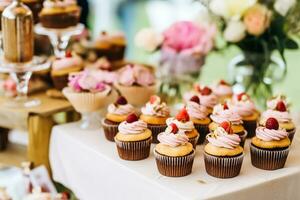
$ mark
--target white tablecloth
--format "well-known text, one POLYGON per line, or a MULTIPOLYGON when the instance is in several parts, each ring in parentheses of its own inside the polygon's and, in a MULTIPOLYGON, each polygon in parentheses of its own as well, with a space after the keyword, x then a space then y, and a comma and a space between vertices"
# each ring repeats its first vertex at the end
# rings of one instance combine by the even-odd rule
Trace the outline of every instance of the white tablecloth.
POLYGON ((74 191, 78 198, 84 200, 104 199, 107 200, 145 200, 170 199, 174 200, 187 199, 218 199, 231 200, 235 199, 242 200, 264 200, 268 199, 277 200, 295 200, 300 199, 300 141, 297 137, 293 143, 285 168, 274 171, 266 171, 255 168, 251 164, 248 144, 246 144, 246 153, 241 172, 238 177, 230 179, 219 179, 209 176, 205 171, 203 157, 203 147, 199 145, 197 150, 192 174, 188 176, 179 178, 172 178, 161 176, 157 170, 153 154, 147 159, 142 161, 126 161, 119 159, 116 149, 115 144, 106 140, 101 130, 85 131, 80 130, 77 123, 72 123, 54 127, 51 138, 50 153, 50 159, 54 180, 60 182, 74 191))

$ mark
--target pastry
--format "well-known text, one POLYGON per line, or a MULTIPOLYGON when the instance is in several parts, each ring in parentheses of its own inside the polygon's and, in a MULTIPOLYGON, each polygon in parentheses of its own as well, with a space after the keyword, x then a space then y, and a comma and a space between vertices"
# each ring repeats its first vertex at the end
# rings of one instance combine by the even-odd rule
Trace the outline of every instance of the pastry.
POLYGON ((213 93, 217 96, 219 104, 220 103, 225 103, 227 99, 228 100, 231 99, 233 94, 232 86, 227 82, 223 80, 221 80, 216 84, 212 85, 211 90, 212 88, 213 93))
POLYGON ((195 149, 194 151, 193 146, 189 141, 189 139, 184 132, 184 131, 179 129, 176 124, 172 123, 168 125, 165 131, 158 135, 159 144, 157 144, 154 150, 154 154, 156 159, 156 163, 159 171, 161 175, 172 177, 178 177, 185 176, 191 173, 195 154, 195 149))

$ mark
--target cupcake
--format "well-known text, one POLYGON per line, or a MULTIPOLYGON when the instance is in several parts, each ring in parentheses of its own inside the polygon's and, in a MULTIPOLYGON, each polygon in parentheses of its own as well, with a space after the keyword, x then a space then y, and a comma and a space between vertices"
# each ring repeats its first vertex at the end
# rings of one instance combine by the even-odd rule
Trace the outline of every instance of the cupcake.
POLYGON ((83 67, 83 60, 78 56, 72 55, 71 52, 66 52, 66 54, 64 58, 59 58, 52 63, 51 75, 54 86, 57 90, 61 90, 68 85, 68 80, 69 74, 75 72, 79 72, 83 67))
POLYGON ((119 78, 117 82, 115 84, 116 89, 118 89, 122 95, 123 96, 128 100, 128 102, 135 106, 141 106, 145 104, 150 98, 150 97, 156 93, 156 88, 154 72, 151 69, 141 65, 136 65, 138 64, 133 65, 129 64, 119 70, 119 78))
POLYGON ((228 100, 231 99, 233 94, 232 86, 227 82, 223 80, 221 80, 216 84, 214 84, 211 88, 214 94, 217 96, 219 104, 220 103, 225 103, 227 99, 228 100))
POLYGON ((108 107, 107 113, 105 119, 102 120, 102 127, 103 127, 106 139, 110 141, 114 141, 114 138, 118 131, 118 127, 121 122, 125 121, 128 115, 135 112, 135 108, 130 104, 127 101, 125 97, 121 96, 120 96, 115 103, 110 104, 108 107))
POLYGON ((233 131, 233 133, 239 135, 241 139, 241 146, 243 146, 247 136, 247 131, 244 129, 243 124, 242 117, 236 112, 230 109, 229 108, 227 104, 227 103, 223 104, 219 104, 215 106, 213 110, 213 114, 210 116, 212 120, 212 121, 209 125, 209 127, 210 131, 214 131, 219 125, 220 124, 225 121, 229 121, 231 123, 231 127, 233 131))
POLYGON ((81 8, 80 10, 80 8, 77 4, 75 0, 45 0, 43 3, 43 8, 39 14, 41 25, 47 28, 49 28, 58 29, 71 27, 72 26, 76 26, 79 21, 81 8))
POLYGON ((205 145, 204 150, 204 155, 205 167, 208 174, 215 177, 220 178, 231 178, 237 176, 240 172, 242 164, 243 158, 243 149, 240 145, 241 140, 239 136, 233 132, 231 127, 231 123, 227 121, 224 121, 211 133, 207 135, 207 139, 209 143, 205 145))
POLYGON ((185 133, 189 139, 189 141, 193 146, 195 150, 199 138, 199 134, 197 130, 195 128, 193 121, 191 121, 190 117, 186 109, 187 108, 183 108, 176 116, 175 118, 168 118, 166 122, 169 127, 171 123, 172 124, 176 124, 176 125, 180 131, 185 133))
POLYGON ((137 160, 141 160, 146 158, 149 157, 150 149, 151 145, 152 135, 151 130, 147 129, 147 124, 143 121, 138 119, 138 117, 133 113, 128 116, 124 122, 120 123, 119 127, 118 128, 119 131, 115 137, 115 140, 119 156, 121 159, 134 161, 137 160))
POLYGON ((146 103, 146 104, 141 110, 142 115, 141 113, 140 119, 147 123, 148 129, 150 129, 152 133, 152 137, 153 137, 152 143, 158 143, 157 136, 157 135, 165 130, 167 126, 166 124, 166 120, 170 117, 170 110, 166 104, 166 103, 161 101, 160 97, 154 95, 150 97, 150 101, 146 103))
POLYGON ((200 135, 199 139, 198 140, 198 144, 202 144, 204 142, 205 138, 209 131, 209 129, 208 127, 211 121, 208 115, 209 115, 209 112, 206 106, 201 105, 200 100, 198 96, 193 96, 186 104, 186 108, 188 113, 190 117, 192 122, 193 122, 196 129, 200 135))
MULTIPOLYGON (((13 0, 1 0, 0 3, 0 16, 2 19, 2 14, 5 8, 12 3, 13 0)), ((2 23, 0 23, 0 32, 2 29, 2 23)))
POLYGON ((265 124, 267 119, 271 117, 276 119, 279 123, 279 127, 286 130, 288 132, 290 140, 292 141, 294 137, 296 130, 295 124, 293 123, 292 118, 289 112, 288 108, 288 104, 286 99, 285 96, 280 95, 278 96, 273 98, 268 101, 267 102, 267 108, 268 108, 264 113, 263 111, 261 119, 259 124, 263 125, 265 124))
POLYGON ((274 170, 279 169, 284 167, 289 152, 290 140, 288 137, 288 132, 284 129, 280 128, 278 121, 274 118, 268 118, 264 126, 257 127, 256 132, 256 136, 252 138, 251 145, 250 144, 251 159, 252 165, 258 168, 266 170, 274 170))
POLYGON ((255 134, 255 132, 260 114, 256 107, 254 103, 250 98, 250 96, 245 93, 239 93, 241 94, 234 95, 232 99, 227 103, 229 108, 230 109, 237 113, 241 116, 243 121, 243 125, 248 134, 247 137, 248 137, 252 138, 255 134))
POLYGON ((161 175, 172 177, 180 177, 188 175, 192 172, 192 168, 195 154, 195 149, 194 151, 193 146, 189 141, 189 139, 184 132, 178 128, 176 124, 172 123, 166 128, 166 130, 158 135, 159 144, 157 144, 154 150, 154 153, 156 160, 157 167, 161 175))

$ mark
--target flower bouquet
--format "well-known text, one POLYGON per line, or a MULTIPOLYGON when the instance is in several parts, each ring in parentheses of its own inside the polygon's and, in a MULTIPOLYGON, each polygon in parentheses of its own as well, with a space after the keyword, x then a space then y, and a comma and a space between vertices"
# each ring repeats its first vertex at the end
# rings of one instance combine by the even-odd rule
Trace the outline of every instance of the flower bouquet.
POLYGON ((158 33, 150 28, 145 28, 138 32, 135 38, 135 45, 149 52, 160 51, 160 61, 158 71, 158 77, 162 82, 160 88, 160 92, 167 97, 168 102, 182 96, 182 92, 187 87, 191 87, 193 82, 198 78, 201 68, 205 61, 205 57, 212 49, 214 44, 215 26, 201 26, 189 21, 181 21, 175 23, 172 25, 162 33, 158 33))
POLYGON ((242 89, 254 96, 262 106, 266 99, 272 95, 272 83, 277 82, 283 79, 286 73, 286 61, 284 55, 285 49, 299 49, 291 34, 293 32, 299 31, 299 1, 295 0, 272 0, 274 1, 264 0, 260 1, 254 0, 212 0, 205 2, 210 12, 215 19, 222 35, 225 40, 227 45, 235 45, 241 50, 242 54, 232 60, 230 66, 232 70, 239 72, 242 67, 245 74, 236 74, 232 75, 236 82, 240 82, 243 87, 242 89), (274 56, 274 52, 278 52, 280 57, 274 56), (298 21, 297 23, 294 16, 298 16, 298 21))

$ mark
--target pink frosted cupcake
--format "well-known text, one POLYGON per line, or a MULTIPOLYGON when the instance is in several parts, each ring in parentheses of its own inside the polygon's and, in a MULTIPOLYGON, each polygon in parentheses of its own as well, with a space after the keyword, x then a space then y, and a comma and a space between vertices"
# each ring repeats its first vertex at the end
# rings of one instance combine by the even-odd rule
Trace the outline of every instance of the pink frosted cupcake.
POLYGON ((154 73, 151 69, 141 65, 128 65, 119 70, 119 78, 117 82, 116 81, 115 86, 128 101, 130 103, 135 106, 141 106, 145 104, 156 91, 155 78, 154 73))
POLYGON ((233 131, 233 133, 239 135, 241 139, 241 146, 243 146, 247 136, 247 131, 244 129, 243 124, 242 118, 239 114, 228 107, 226 103, 224 104, 219 104, 215 106, 213 110, 213 114, 210 116, 212 120, 212 123, 209 124, 209 127, 210 131, 214 131, 221 123, 225 121, 229 121, 231 123, 231 127, 233 131))
POLYGON ((214 94, 217 96, 219 103, 223 103, 227 101, 225 100, 231 99, 231 98, 233 94, 232 86, 230 84, 223 80, 220 80, 219 83, 216 84, 211 87, 214 94))
POLYGON ((250 98, 250 96, 245 93, 239 93, 241 94, 234 95, 231 101, 228 101, 228 108, 239 114, 242 118, 244 127, 248 133, 247 137, 253 137, 255 134, 255 132, 260 114, 256 107, 254 103, 250 98))
POLYGON ((202 144, 204 141, 206 136, 209 131, 209 129, 208 127, 211 121, 209 117, 209 112, 206 106, 202 105, 198 96, 193 96, 186 104, 186 108, 188 113, 190 117, 193 122, 196 129, 200 135, 198 142, 198 144, 202 144))
POLYGON ((289 112, 288 108, 288 104, 285 96, 280 95, 278 96, 273 98, 268 101, 267 102, 267 107, 268 109, 264 112, 262 114, 261 120, 259 124, 264 125, 267 119, 271 117, 277 119, 279 123, 280 128, 284 129, 289 133, 289 137, 291 141, 293 140, 296 130, 295 124, 293 123, 292 118, 289 112))

